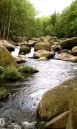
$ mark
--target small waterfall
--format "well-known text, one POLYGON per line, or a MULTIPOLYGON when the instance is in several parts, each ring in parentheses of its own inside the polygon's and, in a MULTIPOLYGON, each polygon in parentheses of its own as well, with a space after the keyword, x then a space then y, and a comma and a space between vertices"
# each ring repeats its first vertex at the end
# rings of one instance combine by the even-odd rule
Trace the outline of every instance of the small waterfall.
POLYGON ((31 47, 31 49, 30 53, 25 56, 29 57, 33 57, 34 51, 34 47, 31 47))
POLYGON ((12 56, 17 57, 19 55, 20 47, 21 46, 18 46, 14 49, 16 50, 11 53, 12 56))

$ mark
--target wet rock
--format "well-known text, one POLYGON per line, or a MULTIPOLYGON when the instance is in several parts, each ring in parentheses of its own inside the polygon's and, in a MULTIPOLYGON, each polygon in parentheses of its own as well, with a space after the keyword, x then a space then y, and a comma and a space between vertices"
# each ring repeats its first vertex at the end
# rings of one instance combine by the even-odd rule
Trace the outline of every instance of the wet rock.
POLYGON ((42 50, 51 51, 51 47, 49 43, 45 42, 47 43, 43 42, 38 42, 40 43, 35 44, 34 48, 37 52, 37 50, 42 50))
POLYGON ((77 46, 76 46, 72 48, 72 54, 76 56, 77 56, 77 46))
POLYGON ((62 53, 58 55, 56 59, 62 60, 65 61, 77 62, 77 57, 70 54, 64 53, 62 53))
POLYGON ((14 51, 15 48, 13 44, 6 40, 0 40, 0 45, 4 46, 6 48, 10 51, 14 51))
POLYGON ((53 57, 54 56, 54 52, 47 51, 45 50, 39 50, 34 53, 34 58, 38 58, 36 59, 43 57, 49 59, 53 57))
POLYGON ((18 53, 23 54, 21 53, 26 54, 30 52, 30 47, 26 45, 24 47, 23 45, 20 49, 20 52, 18 53))
POLYGON ((69 38, 65 40, 64 40, 60 43, 63 49, 72 49, 73 47, 77 45, 77 37, 72 37, 74 38, 69 38))

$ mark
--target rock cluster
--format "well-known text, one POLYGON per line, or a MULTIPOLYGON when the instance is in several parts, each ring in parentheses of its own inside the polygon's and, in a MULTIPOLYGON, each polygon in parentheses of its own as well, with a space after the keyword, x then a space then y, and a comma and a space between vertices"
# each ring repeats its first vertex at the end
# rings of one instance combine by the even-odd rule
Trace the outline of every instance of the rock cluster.
POLYGON ((43 95, 42 99, 39 104, 37 111, 37 120, 40 121, 40 124, 43 120, 45 123, 44 128, 47 129, 76 129, 77 127, 77 77, 64 83, 51 90, 50 90, 43 95))

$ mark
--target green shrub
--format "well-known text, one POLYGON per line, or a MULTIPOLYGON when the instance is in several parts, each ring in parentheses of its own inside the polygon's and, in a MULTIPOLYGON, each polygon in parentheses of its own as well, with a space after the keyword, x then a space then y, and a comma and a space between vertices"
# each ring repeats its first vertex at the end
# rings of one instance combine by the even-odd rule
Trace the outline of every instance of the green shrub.
POLYGON ((30 74, 35 73, 39 71, 29 66, 22 66, 18 68, 18 71, 22 73, 23 74, 27 74, 25 73, 30 74))
POLYGON ((2 76, 4 80, 9 81, 15 81, 22 78, 22 76, 20 72, 17 72, 19 71, 15 68, 13 67, 9 67, 7 68, 6 68, 2 76))

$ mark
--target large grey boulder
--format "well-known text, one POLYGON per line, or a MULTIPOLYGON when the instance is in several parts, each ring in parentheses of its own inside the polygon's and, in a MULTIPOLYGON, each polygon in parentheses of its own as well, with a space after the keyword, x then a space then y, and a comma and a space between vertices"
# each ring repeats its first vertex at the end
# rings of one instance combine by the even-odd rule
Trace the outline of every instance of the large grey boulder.
POLYGON ((77 37, 72 37, 74 38, 69 38, 64 40, 60 43, 63 49, 73 49, 71 48, 77 45, 77 37))

